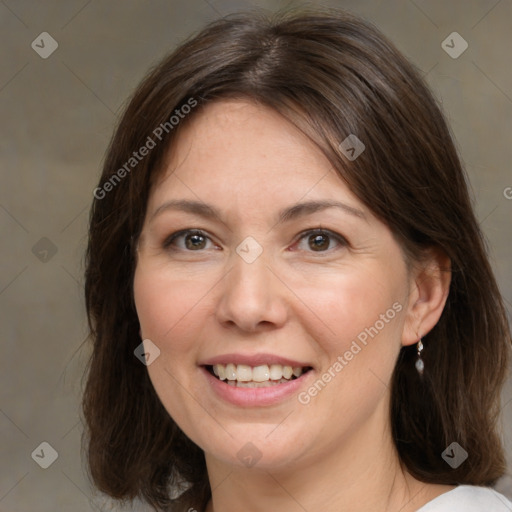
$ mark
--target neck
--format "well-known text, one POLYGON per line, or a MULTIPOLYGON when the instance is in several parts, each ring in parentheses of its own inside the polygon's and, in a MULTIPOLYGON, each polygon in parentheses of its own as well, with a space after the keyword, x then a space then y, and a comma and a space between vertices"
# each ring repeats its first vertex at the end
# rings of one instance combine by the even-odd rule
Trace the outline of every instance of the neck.
POLYGON ((385 400, 382 409, 352 432, 341 442, 338 438, 336 443, 325 444, 317 450, 315 454, 295 461, 292 467, 250 468, 229 465, 205 455, 212 493, 212 498, 205 512, 232 512, 249 509, 253 512, 267 512, 274 509, 283 512, 302 512, 306 510, 321 510, 325 512, 358 512, 396 510, 403 512, 415 511, 420 506, 427 502, 428 486, 412 477, 401 465, 388 426, 383 431, 382 426, 390 422, 382 422, 382 414, 387 415, 387 405, 385 400))

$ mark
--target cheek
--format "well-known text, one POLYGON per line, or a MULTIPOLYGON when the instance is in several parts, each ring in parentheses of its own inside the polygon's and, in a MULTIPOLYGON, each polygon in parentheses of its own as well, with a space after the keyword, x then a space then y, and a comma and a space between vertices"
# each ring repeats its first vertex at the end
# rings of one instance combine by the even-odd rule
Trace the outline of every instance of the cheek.
POLYGON ((172 347, 178 350, 181 345, 185 344, 196 324, 193 320, 194 315, 200 311, 200 300, 206 289, 204 282, 199 283, 193 279, 176 279, 176 273, 171 277, 157 270, 137 267, 134 278, 134 291, 135 303, 143 337, 151 339, 158 344, 170 349, 168 341, 172 340, 172 347))
POLYGON ((304 311, 303 321, 307 331, 314 337, 320 352, 321 367, 316 380, 298 398, 300 404, 306 406, 304 412, 310 418, 320 418, 327 437, 332 437, 331 428, 347 432, 358 427, 376 410, 387 390, 401 345, 401 332, 403 321, 402 286, 384 273, 355 271, 341 276, 322 279, 313 287, 303 288, 301 295, 308 298, 309 312, 304 311))
MULTIPOLYGON (((400 302, 403 296, 403 289, 399 276, 394 276, 377 267, 366 266, 362 268, 353 268, 345 272, 321 276, 317 275, 314 283, 296 283, 297 295, 303 298, 304 305, 302 318, 309 319, 307 328, 331 360, 350 348, 352 341, 358 340, 364 345, 365 341, 376 339, 388 340, 394 345, 399 345, 403 306, 400 302)), ((395 347, 390 347, 391 352, 395 353, 395 347)))
POLYGON ((134 293, 136 308, 141 328, 142 338, 151 340, 160 350, 159 356, 147 369, 156 394, 173 420, 186 432, 194 431, 194 415, 199 413, 192 407, 184 407, 183 404, 190 403, 190 390, 193 383, 197 348, 195 342, 198 338, 201 323, 196 315, 200 312, 200 299, 205 293, 204 285, 194 284, 194 280, 178 280, 169 276, 161 269, 148 268, 137 267, 134 278, 134 293))

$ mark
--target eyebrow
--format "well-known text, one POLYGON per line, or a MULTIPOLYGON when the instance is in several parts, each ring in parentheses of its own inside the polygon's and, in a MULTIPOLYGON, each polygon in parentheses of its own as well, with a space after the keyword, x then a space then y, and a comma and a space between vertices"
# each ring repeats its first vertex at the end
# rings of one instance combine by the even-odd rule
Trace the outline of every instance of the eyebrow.
MULTIPOLYGON (((280 211, 278 215, 276 224, 280 224, 330 208, 337 208, 353 216, 366 219, 366 217, 363 211, 338 201, 328 200, 315 200, 296 204, 280 211)), ((165 211, 182 211, 206 218, 213 218, 224 224, 220 211, 214 207, 203 202, 191 200, 169 200, 158 207, 152 215, 151 220, 165 211)))

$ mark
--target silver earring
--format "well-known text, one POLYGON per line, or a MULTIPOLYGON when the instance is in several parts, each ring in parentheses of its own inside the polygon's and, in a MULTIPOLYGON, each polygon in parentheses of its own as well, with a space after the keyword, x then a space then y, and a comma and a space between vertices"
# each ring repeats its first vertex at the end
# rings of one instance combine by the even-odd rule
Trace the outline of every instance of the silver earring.
POLYGON ((421 378, 422 375, 423 377, 424 367, 424 362, 421 357, 421 351, 422 353, 424 346, 423 348, 422 340, 420 339, 417 344, 417 359, 415 365, 416 368, 421 378))

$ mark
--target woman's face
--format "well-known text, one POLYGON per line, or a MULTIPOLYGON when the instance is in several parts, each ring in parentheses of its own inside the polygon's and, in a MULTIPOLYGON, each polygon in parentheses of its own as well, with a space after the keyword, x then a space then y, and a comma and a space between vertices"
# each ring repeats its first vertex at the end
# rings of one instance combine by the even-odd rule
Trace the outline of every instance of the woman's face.
POLYGON ((317 147, 297 129, 274 111, 240 99, 211 103, 179 133, 165 171, 152 190, 140 241, 134 284, 135 300, 146 350, 152 353, 155 345, 161 353, 148 366, 149 376, 164 407, 185 433, 206 452, 207 458, 237 465, 284 468, 340 452, 361 432, 382 434, 388 427, 389 382, 402 341, 411 284, 400 247, 390 232, 349 190, 317 147))

